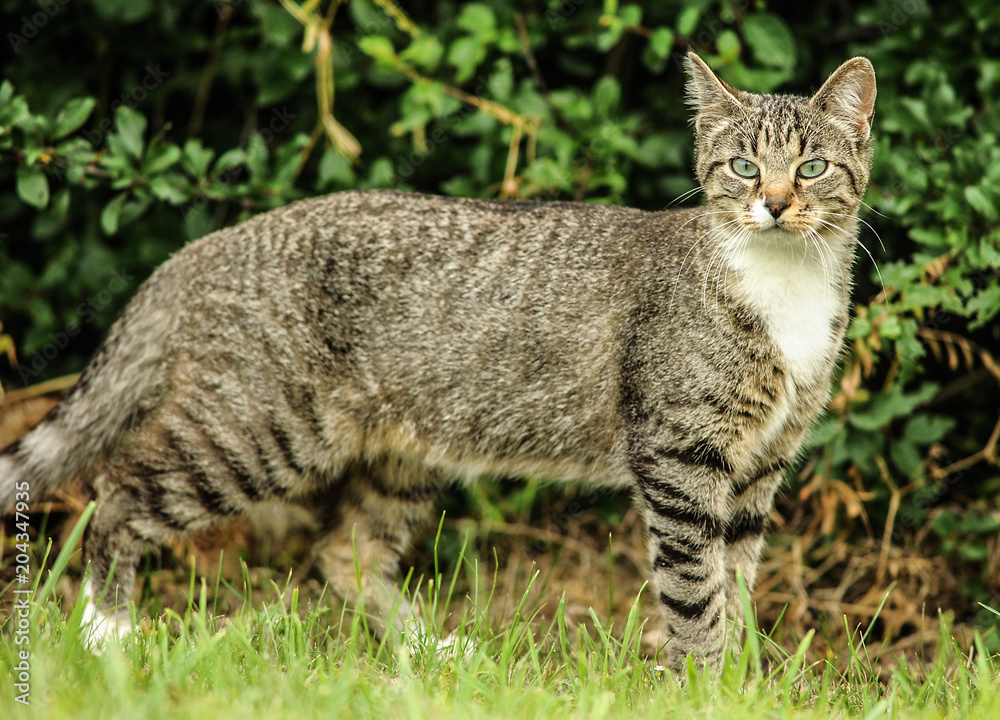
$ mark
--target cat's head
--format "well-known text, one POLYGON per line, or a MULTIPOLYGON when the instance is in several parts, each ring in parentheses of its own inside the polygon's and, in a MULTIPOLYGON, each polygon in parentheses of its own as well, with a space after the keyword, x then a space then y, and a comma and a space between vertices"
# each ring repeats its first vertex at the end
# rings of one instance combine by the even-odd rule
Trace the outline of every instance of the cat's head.
POLYGON ((770 237, 806 238, 814 231, 826 237, 852 238, 857 224, 854 219, 867 186, 872 158, 870 135, 876 92, 875 72, 869 60, 857 56, 839 67, 812 98, 780 95, 760 95, 736 90, 718 78, 703 60, 694 53, 688 53, 688 97, 697 112, 694 122, 696 134, 695 174, 708 199, 715 226, 730 222, 730 227, 766 233, 770 237))

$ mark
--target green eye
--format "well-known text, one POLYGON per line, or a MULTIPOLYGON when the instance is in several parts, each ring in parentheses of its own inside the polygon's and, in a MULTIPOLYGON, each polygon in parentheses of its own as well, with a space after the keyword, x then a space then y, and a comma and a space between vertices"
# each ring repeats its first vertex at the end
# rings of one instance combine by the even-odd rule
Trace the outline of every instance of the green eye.
POLYGON ((827 161, 823 159, 811 159, 800 165, 797 172, 800 177, 809 179, 817 177, 825 172, 828 165, 827 161))
POLYGON ((760 175, 760 171, 757 165, 750 161, 742 158, 733 158, 730 163, 732 170, 739 176, 745 178, 753 178, 760 175))

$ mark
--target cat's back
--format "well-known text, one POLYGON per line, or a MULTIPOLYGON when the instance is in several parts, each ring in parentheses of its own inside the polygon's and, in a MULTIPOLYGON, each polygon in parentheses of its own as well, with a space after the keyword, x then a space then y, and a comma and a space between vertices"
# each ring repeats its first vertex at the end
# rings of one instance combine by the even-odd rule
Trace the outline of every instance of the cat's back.
POLYGON ((192 287, 188 297, 199 304, 242 298, 252 304, 296 301, 310 306, 335 305, 345 310, 377 304, 383 316, 395 310, 404 314, 418 312, 412 304, 426 301, 452 311, 465 304, 480 310, 522 309, 545 315, 547 308, 569 310, 595 299, 664 292, 663 284, 672 281, 689 248, 697 211, 648 212, 624 207, 567 202, 539 202, 461 199, 385 190, 343 192, 300 201, 206 236, 183 249, 157 273, 156 283, 185 283, 192 287))
POLYGON ((516 251, 508 260, 544 259, 551 262, 562 260, 575 267, 589 260, 604 260, 620 256, 623 251, 633 251, 647 239, 667 245, 683 235, 675 232, 695 211, 651 212, 611 205, 555 201, 486 200, 454 198, 390 190, 363 190, 342 192, 299 201, 206 236, 181 251, 199 263, 211 258, 248 264, 259 251, 269 254, 270 265, 284 261, 301 268, 334 260, 349 250, 376 259, 384 255, 423 254, 436 259, 447 254, 451 265, 483 263, 482 257, 505 247, 516 251))

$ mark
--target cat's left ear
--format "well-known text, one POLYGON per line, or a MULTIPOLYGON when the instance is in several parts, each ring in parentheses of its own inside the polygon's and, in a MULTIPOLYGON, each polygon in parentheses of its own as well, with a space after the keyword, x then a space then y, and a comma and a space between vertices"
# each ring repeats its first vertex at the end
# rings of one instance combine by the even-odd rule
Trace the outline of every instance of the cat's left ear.
POLYGON ((699 134, 718 122, 727 121, 739 116, 742 111, 740 92, 721 80, 696 53, 689 51, 686 60, 686 66, 689 78, 687 85, 687 101, 698 111, 695 120, 695 128, 699 134))
POLYGON ((861 140, 866 140, 869 136, 874 114, 874 106, 876 95, 876 82, 874 69, 870 61, 863 57, 856 57, 847 61, 835 70, 819 90, 808 102, 833 116, 836 120, 846 125, 861 140))

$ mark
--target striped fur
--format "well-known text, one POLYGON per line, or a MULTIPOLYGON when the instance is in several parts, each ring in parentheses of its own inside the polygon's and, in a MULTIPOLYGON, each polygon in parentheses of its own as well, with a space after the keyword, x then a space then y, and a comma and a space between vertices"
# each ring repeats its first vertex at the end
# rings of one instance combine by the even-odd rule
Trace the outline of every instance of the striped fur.
POLYGON ((729 619, 739 619, 736 573, 753 583, 772 499, 809 426, 824 405, 846 324, 858 209, 872 160, 868 130, 876 86, 871 65, 860 57, 843 64, 814 98, 751 95, 729 88, 692 54, 689 93, 697 111, 696 173, 708 199, 707 208, 656 213, 585 204, 474 201, 381 191, 344 193, 300 202, 203 238, 178 253, 144 284, 73 391, 32 433, 0 455, 0 506, 11 506, 16 482, 51 489, 85 467, 100 502, 84 543, 91 570, 89 615, 103 634, 128 624, 121 602, 131 597, 140 548, 241 513, 260 501, 309 494, 325 498, 326 525, 315 556, 335 592, 366 607, 380 632, 388 631, 392 607, 401 606, 396 628, 409 612, 393 586, 398 565, 439 493, 453 480, 489 474, 542 476, 632 488, 648 525, 652 583, 672 636, 665 650, 674 664, 691 652, 700 660, 718 661, 729 619), (802 178, 795 170, 814 157, 829 163, 818 177, 802 178), (732 159, 752 161, 760 175, 742 178, 732 159), (354 557, 365 571, 358 587, 354 557))

